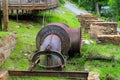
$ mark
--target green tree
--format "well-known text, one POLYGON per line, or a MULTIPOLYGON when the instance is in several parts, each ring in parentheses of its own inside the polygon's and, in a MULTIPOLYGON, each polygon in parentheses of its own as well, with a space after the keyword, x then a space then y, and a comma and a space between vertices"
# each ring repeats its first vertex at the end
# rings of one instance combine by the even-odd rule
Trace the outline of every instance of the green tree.
POLYGON ((84 7, 86 10, 90 11, 94 11, 99 14, 100 14, 101 6, 106 5, 107 5, 108 1, 109 0, 70 0, 77 3, 80 7, 84 7))
POLYGON ((113 16, 118 20, 120 20, 120 7, 119 9, 120 5, 120 0, 109 0, 109 4, 110 6, 113 11, 114 15, 113 16))
POLYGON ((60 4, 64 4, 65 2, 65 0, 59 0, 60 4))

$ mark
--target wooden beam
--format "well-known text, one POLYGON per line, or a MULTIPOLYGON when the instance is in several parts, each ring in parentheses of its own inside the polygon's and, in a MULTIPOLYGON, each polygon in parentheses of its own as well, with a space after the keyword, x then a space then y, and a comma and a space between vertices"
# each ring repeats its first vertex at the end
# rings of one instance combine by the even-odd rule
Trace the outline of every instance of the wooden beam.
POLYGON ((2 11, 0 9, 0 31, 2 31, 2 11))
POLYGON ((3 16, 4 28, 5 31, 8 31, 8 26, 9 20, 8 16, 9 18, 8 9, 8 0, 2 0, 3 4, 3 16))
POLYGON ((2 31, 2 12, 1 8, 2 6, 0 2, 0 31, 2 31))

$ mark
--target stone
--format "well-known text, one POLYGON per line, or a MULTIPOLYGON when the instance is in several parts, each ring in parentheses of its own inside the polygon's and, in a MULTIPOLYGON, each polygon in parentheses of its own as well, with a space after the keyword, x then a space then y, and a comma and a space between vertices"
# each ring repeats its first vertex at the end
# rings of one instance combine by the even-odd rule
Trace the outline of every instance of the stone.
POLYGON ((120 45, 120 35, 98 35, 97 38, 97 43, 100 44, 107 44, 120 45))
POLYGON ((33 25, 31 24, 29 24, 25 27, 28 29, 34 28, 33 27, 33 25))
POLYGON ((106 80, 111 80, 111 78, 110 74, 106 74, 106 80))
POLYGON ((117 35, 117 23, 115 22, 95 22, 90 25, 90 29, 89 33, 91 38, 96 39, 97 37, 97 35, 117 35))
POLYGON ((81 42, 82 45, 86 44, 90 45, 94 43, 92 40, 82 40, 82 44, 81 42))
POLYGON ((0 53, 0 67, 2 65, 4 61, 4 57, 2 53, 0 53))
POLYGON ((8 71, 0 71, 0 80, 7 80, 9 76, 9 75, 8 71))
POLYGON ((102 20, 85 20, 84 22, 84 26, 85 32, 89 33, 90 29, 90 25, 95 22, 105 22, 102 20))
POLYGON ((16 28, 20 28, 20 26, 16 26, 16 28))
POLYGON ((89 72, 88 80, 100 80, 99 75, 99 73, 95 72, 89 72))
POLYGON ((81 27, 83 27, 84 29, 85 24, 85 20, 98 20, 98 17, 95 16, 91 14, 84 14, 86 15, 81 14, 81 15, 76 16, 78 17, 78 21, 81 23, 81 27))
POLYGON ((9 34, 9 35, 2 37, 0 47, 0 64, 1 66, 5 59, 7 59, 10 55, 10 54, 13 50, 17 42, 16 38, 17 40, 17 38, 16 34, 9 34))

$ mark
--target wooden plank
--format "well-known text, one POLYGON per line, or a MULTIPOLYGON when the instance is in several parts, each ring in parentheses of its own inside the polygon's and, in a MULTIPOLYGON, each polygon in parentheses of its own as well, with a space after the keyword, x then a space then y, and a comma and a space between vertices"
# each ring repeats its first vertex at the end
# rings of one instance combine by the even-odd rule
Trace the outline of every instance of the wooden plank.
MULTIPOLYGON (((27 3, 26 1, 26 3, 21 0, 18 2, 14 3, 14 1, 12 2, 8 2, 10 3, 6 2, 8 3, 8 7, 11 11, 12 8, 14 10, 18 9, 31 10, 49 10, 49 9, 58 7, 58 0, 54 0, 54 1, 50 3, 46 2, 48 1, 46 0, 42 3, 37 2, 39 3, 35 3, 35 0, 31 0, 33 1, 31 3, 27 3)), ((4 2, 3 3, 7 1, 10 1, 8 0, 3 0, 4 2)), ((5 6, 5 5, 4 4, 4 6, 5 6)), ((2 9, 3 11, 3 8, 2 9)), ((5 13, 6 13, 6 12, 5 11, 5 13)))
POLYGON ((9 76, 35 76, 48 77, 55 77, 68 78, 79 78, 79 79, 83 78, 87 80, 88 76, 89 73, 87 72, 72 72, 58 71, 7 71, 9 72, 9 76))
MULTIPOLYGON (((21 9, 26 10, 47 10, 58 7, 58 5, 53 5, 49 6, 33 6, 35 7, 31 6, 21 6, 21 9)), ((12 10, 17 10, 18 9, 19 11, 20 7, 18 6, 10 6, 9 9, 12 10)))

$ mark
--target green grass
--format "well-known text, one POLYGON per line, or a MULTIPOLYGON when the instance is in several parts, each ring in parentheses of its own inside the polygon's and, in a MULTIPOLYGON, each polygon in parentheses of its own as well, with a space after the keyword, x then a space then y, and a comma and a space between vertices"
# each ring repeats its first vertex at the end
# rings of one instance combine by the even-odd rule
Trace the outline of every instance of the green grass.
POLYGON ((107 80, 105 78, 107 74, 111 74, 110 75, 112 79, 110 80, 119 80, 120 74, 120 66, 119 68, 120 64, 116 62, 113 62, 103 61, 97 60, 93 60, 91 61, 86 61, 85 66, 91 71, 98 72, 100 75, 101 80, 107 80))
POLYGON ((7 35, 11 33, 9 32, 2 32, 4 31, 0 32, 0 38, 2 38, 2 37, 7 35))
POLYGON ((77 28, 78 27, 79 28, 80 27, 80 23, 79 23, 77 18, 75 14, 74 14, 65 8, 63 7, 58 10, 65 10, 63 12, 59 12, 55 13, 56 14, 52 16, 51 21, 52 22, 56 22, 54 21, 58 22, 62 22, 68 24, 66 25, 70 25, 68 26, 72 28, 77 28))
POLYGON ((106 75, 109 74, 111 75, 112 79, 113 80, 119 80, 116 78, 119 78, 120 76, 119 77, 120 73, 119 71, 120 67, 119 69, 120 63, 120 52, 119 54, 120 50, 120 47, 118 46, 117 46, 110 44, 103 45, 94 43, 95 44, 89 45, 85 45, 83 46, 81 52, 82 50, 83 56, 81 57, 84 57, 86 59, 85 64, 84 66, 90 70, 88 71, 91 71, 98 72, 100 75, 101 80, 105 80, 106 75), (103 60, 98 60, 94 59, 97 57, 102 59, 103 60), (87 58, 92 58, 92 60, 90 59, 87 58), (109 60, 110 59, 112 60, 109 60))
MULTIPOLYGON (((36 25, 39 23, 33 23, 35 26, 32 27, 31 25, 31 27, 29 30, 27 27, 28 23, 30 24, 29 22, 26 22, 26 24, 21 23, 17 23, 14 21, 10 20, 10 30, 8 31, 12 32, 16 32, 17 34, 17 44, 14 51, 11 53, 10 58, 6 60, 7 61, 3 64, 2 68, 7 69, 17 69, 15 70, 19 69, 22 70, 26 70, 29 65, 28 58, 28 57, 30 54, 29 50, 30 51, 31 51, 33 47, 33 51, 35 48, 35 46, 31 46, 29 45, 33 45, 31 44, 35 45, 35 37, 37 36, 35 36, 40 29, 40 27, 36 25), (20 26, 20 28, 16 28, 16 26, 20 26)), ((32 25, 32 22, 31 24, 32 25)))
MULTIPOLYGON (((86 67, 91 71, 99 72, 101 80, 105 80, 105 78, 106 74, 110 74, 112 76, 113 80, 117 80, 117 77, 119 80, 120 70, 119 65, 120 67, 119 59, 120 61, 120 56, 119 52, 120 52, 119 46, 111 45, 112 44, 104 45, 96 44, 95 40, 93 45, 86 45, 82 46, 81 53, 82 53, 82 57, 80 57, 78 56, 72 59, 68 60, 65 68, 66 71, 84 71, 84 67, 85 69, 86 67), (87 60, 88 57, 92 57, 90 56, 96 56, 106 58, 113 58, 113 61, 103 60, 87 60)), ((29 21, 23 20, 25 21, 19 21, 19 23, 13 20, 10 20, 10 25, 9 32, 0 32, 0 36, 8 35, 9 33, 13 33, 13 32, 17 33, 17 44, 13 52, 11 53, 10 58, 7 59, 0 69, 1 70, 27 70, 29 67, 31 63, 30 64, 31 57, 33 53, 36 49, 35 39, 38 32, 42 27, 42 22, 29 21), (17 27, 18 25, 19 27, 19 28, 17 27)), ((57 11, 53 12, 49 18, 49 12, 46 13, 46 18, 45 23, 46 25, 50 23, 51 22, 61 22, 65 23, 71 27, 73 28, 77 28, 80 27, 80 24, 77 19, 75 14, 74 14, 68 10, 63 7, 60 7, 57 11)), ((11 77, 9 80, 30 80, 67 80, 65 79, 51 78, 35 77, 11 77)), ((83 34, 84 39, 91 40, 88 34, 86 33, 83 34)), ((40 16, 44 14, 40 14, 36 16, 40 16)))
MULTIPOLYGON (((47 19, 44 20, 48 22, 61 22, 67 24, 69 27, 71 27, 71 28, 79 28, 80 27, 80 23, 78 22, 78 20, 75 14, 64 7, 59 7, 57 10, 54 11, 52 11, 49 13, 49 12, 46 12, 45 14, 46 14, 46 17, 49 17, 47 19), (49 14, 51 14, 49 15, 49 14), (50 16, 50 17, 49 16, 50 16)), ((44 15, 44 13, 40 14, 37 16, 44 15)), ((46 24, 47 24, 47 23, 46 24)))
POLYGON ((120 21, 118 21, 118 27, 120 27, 120 21))
POLYGON ((120 53, 120 47, 118 46, 117 46, 110 44, 103 45, 99 44, 94 44, 90 45, 84 45, 82 48, 83 54, 87 56, 91 55, 92 57, 92 55, 97 56, 103 56, 107 58, 108 57, 109 58, 110 57, 114 57, 115 59, 115 60, 119 61, 120 60, 120 56, 119 51, 120 53))
MULTIPOLYGON (((38 32, 41 28, 42 26, 41 22, 29 21, 30 20, 26 21, 27 20, 20 21, 20 19, 18 24, 15 20, 10 20, 9 27, 9 31, 7 32, 0 32, 1 33, 0 36, 3 36, 8 34, 9 33, 13 33, 13 32, 17 34, 17 44, 14 50, 11 54, 10 56, 4 63, 0 68, 0 70, 27 70, 30 66, 31 63, 30 62, 32 54, 34 54, 34 52, 36 49, 36 44, 34 43, 36 43, 35 39, 36 41, 36 36, 38 32)), ((50 23, 51 22, 63 22, 67 24, 71 27, 79 27, 80 25, 75 15, 63 7, 60 7, 62 8, 58 8, 64 12, 65 13, 62 13, 55 11, 54 14, 53 13, 51 17, 50 15, 50 20, 49 22, 48 17, 46 18, 45 23, 46 25, 50 23)), ((65 79, 52 78, 34 77, 20 77, 22 78, 16 77, 11 77, 10 80, 24 80, 22 79, 29 80, 67 80, 65 79)), ((67 65, 67 69, 65 70, 70 70, 74 71, 76 69, 68 69, 75 66, 73 64, 70 68, 69 66, 71 65, 67 65)), ((49 16, 48 11, 46 15, 47 16, 49 16)), ((38 15, 39 16, 42 14, 38 15)))

